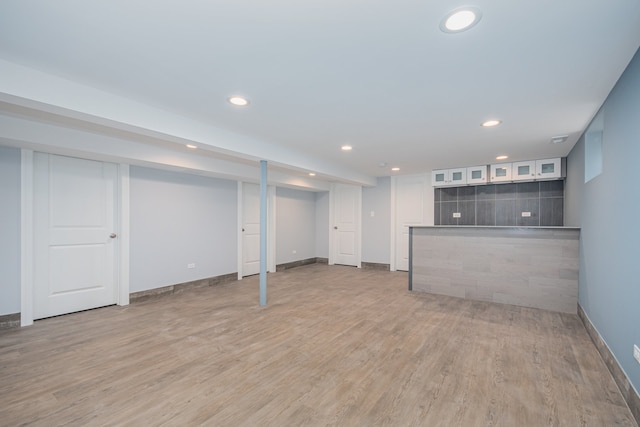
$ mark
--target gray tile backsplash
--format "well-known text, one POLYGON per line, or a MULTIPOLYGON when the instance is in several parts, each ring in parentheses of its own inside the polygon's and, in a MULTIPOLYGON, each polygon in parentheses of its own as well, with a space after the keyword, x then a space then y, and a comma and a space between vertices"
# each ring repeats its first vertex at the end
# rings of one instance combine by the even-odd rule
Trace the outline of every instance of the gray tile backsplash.
POLYGON ((500 184, 492 184, 473 186, 438 188, 434 188, 434 225, 515 226, 563 226, 564 194, 564 180, 500 184), (460 213, 460 218, 454 218, 453 213, 460 213))
POLYGON ((496 200, 479 200, 478 198, 476 205, 476 225, 488 226, 492 226, 496 225, 496 200))
POLYGON ((504 199, 496 200, 496 220, 494 225, 499 226, 515 226, 516 222, 515 211, 516 203, 515 199, 504 199))

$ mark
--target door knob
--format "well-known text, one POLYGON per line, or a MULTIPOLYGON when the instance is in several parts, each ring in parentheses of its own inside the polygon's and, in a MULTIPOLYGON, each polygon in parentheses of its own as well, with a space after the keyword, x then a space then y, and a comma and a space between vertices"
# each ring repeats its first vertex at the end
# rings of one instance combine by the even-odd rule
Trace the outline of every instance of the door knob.
POLYGON ((112 239, 117 237, 117 234, 115 233, 111 233, 109 237, 112 238, 112 239))
POLYGON ((339 228, 336 226, 334 226, 334 229, 336 230, 339 228))

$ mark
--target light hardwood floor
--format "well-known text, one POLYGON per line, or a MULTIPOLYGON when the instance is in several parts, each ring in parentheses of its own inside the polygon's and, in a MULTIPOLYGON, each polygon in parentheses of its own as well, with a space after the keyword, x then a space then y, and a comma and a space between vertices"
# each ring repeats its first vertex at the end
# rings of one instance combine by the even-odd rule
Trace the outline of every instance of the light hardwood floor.
POLYGON ((38 321, 32 327, 0 332, 0 426, 30 425, 233 426, 584 426, 633 426, 637 425, 577 316, 534 309, 407 291, 407 274, 337 266, 313 265, 269 274, 269 304, 265 309, 258 306, 258 278, 187 291, 176 295, 150 299, 125 307, 109 307, 38 321))

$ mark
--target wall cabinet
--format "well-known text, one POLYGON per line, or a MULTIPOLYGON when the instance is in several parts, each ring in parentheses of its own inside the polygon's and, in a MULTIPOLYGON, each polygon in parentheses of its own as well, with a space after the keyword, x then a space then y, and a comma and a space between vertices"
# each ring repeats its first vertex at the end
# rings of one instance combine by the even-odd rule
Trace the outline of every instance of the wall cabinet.
POLYGON ((467 167, 466 176, 467 180, 467 184, 487 184, 487 171, 488 169, 487 165, 482 165, 480 166, 467 167))
POLYGON ((525 180, 531 180, 535 179, 536 173, 536 161, 525 161, 521 162, 516 162, 512 163, 512 177, 514 181, 525 180))
POLYGON ((484 165, 462 168, 432 170, 432 186, 436 187, 449 186, 478 185, 492 183, 561 179, 566 176, 566 159, 562 158, 547 159, 494 164, 488 166, 484 165))
POLYGON ((454 169, 448 169, 436 170, 432 171, 432 186, 456 186, 463 185, 467 184, 467 168, 458 168, 454 169))
POLYGON ((536 160, 536 179, 555 179, 560 178, 564 176, 562 169, 562 165, 561 158, 554 158, 550 159, 536 160))
POLYGON ((512 163, 503 163, 501 164, 492 164, 490 167, 490 182, 507 182, 512 181, 512 163))
POLYGON ((512 163, 512 181, 529 180, 552 179, 562 178, 561 158, 555 158, 553 159, 547 159, 531 161, 516 162, 512 163))

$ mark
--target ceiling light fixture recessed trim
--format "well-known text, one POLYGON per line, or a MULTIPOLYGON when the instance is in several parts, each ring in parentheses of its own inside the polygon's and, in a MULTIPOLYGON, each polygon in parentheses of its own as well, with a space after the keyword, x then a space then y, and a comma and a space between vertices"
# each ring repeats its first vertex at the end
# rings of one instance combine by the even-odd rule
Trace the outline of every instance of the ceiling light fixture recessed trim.
POLYGON ((477 24, 480 20, 482 16, 482 12, 479 8, 472 6, 465 6, 452 10, 444 16, 440 23, 440 30, 446 33, 456 33, 468 30, 477 24))
POLYGON ((190 149, 197 149, 198 147, 196 145, 192 144, 186 144, 186 147, 190 149))
POLYGON ((249 101, 247 98, 240 96, 232 96, 228 98, 228 102, 233 105, 235 106, 242 107, 249 105, 249 101))
POLYGON ((312 177, 316 176, 316 173, 311 172, 307 174, 310 175, 308 176, 312 177))
POLYGON ((391 170, 395 172, 400 171, 400 168, 398 167, 392 167, 391 170))
POLYGON ((508 159, 509 156, 505 155, 500 155, 496 157, 496 160, 504 160, 508 159))
POLYGON ((559 135, 557 136, 553 136, 551 139, 551 143, 554 144, 560 144, 566 142, 569 136, 567 135, 559 135))
POLYGON ((341 150, 346 151, 350 151, 354 148, 350 145, 343 145, 341 148, 341 150))
POLYGON ((503 122, 501 120, 493 119, 489 120, 487 120, 482 123, 481 124, 482 127, 494 127, 499 125, 503 122))

